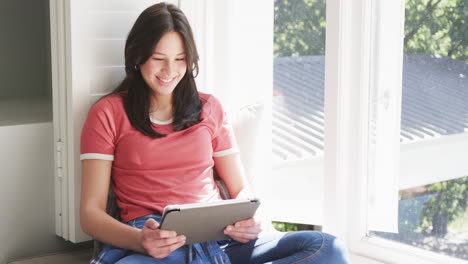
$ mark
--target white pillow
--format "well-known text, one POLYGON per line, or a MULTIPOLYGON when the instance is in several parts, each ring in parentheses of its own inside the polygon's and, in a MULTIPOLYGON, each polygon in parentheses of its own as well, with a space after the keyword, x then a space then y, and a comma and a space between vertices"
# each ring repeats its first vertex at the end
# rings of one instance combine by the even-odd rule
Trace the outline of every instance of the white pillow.
POLYGON ((262 125, 262 121, 264 110, 264 105, 259 103, 255 104, 249 105, 240 108, 238 111, 228 113, 228 115, 232 125, 239 149, 240 157, 246 173, 248 181, 252 184, 255 174, 254 170, 258 156, 259 158, 261 144, 259 138, 262 125))

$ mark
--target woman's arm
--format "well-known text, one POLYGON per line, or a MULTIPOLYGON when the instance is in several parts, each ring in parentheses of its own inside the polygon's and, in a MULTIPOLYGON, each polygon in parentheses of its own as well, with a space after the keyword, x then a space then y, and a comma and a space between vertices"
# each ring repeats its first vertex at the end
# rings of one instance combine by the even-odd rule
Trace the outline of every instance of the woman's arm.
POLYGON ((149 219, 142 230, 130 226, 120 222, 107 214, 105 210, 110 180, 112 161, 100 160, 82 160, 82 181, 81 192, 80 215, 80 220, 83 231, 97 240, 123 248, 130 249, 141 253, 148 254, 156 258, 162 258, 168 255, 173 251, 183 245, 185 241, 183 236, 176 236, 175 231, 160 230, 157 222, 152 219, 149 219))
POLYGON ((100 241, 140 252, 143 252, 143 249, 139 247, 139 241, 140 231, 122 223, 110 216, 105 212, 110 180, 112 161, 102 160, 82 160, 82 181, 81 192, 80 215, 80 220, 81 226, 84 232, 100 241))
MULTIPOLYGON (((216 169, 221 178, 225 183, 232 198, 238 197, 241 191, 244 191, 250 193, 250 187, 248 182, 246 179, 242 164, 240 160, 239 154, 232 154, 214 158, 216 169)), ((237 222, 233 225, 227 226, 224 232, 225 234, 242 243, 246 243, 257 238, 262 230, 262 222, 256 217, 237 222)))
POLYGON ((240 192, 244 190, 250 192, 250 187, 245 175, 245 173, 238 153, 218 157, 214 157, 215 167, 217 172, 226 185, 228 189, 229 193, 232 198, 236 198, 240 192))

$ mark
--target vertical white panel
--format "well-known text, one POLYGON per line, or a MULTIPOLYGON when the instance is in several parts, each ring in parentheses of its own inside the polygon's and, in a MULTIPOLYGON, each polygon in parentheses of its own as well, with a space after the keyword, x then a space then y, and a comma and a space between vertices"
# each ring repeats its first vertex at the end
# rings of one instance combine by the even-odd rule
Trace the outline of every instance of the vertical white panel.
POLYGON ((67 165, 66 154, 66 145, 58 142, 66 142, 66 104, 67 70, 69 67, 67 63, 67 45, 68 41, 66 32, 69 27, 69 21, 66 20, 68 12, 66 9, 64 1, 50 1, 51 60, 52 84, 53 110, 54 137, 55 181, 55 212, 56 234, 66 239, 69 239, 68 226, 68 201, 67 182, 68 178, 64 176, 67 165))
POLYGON ((404 1, 380 1, 375 3, 373 14, 375 18, 373 52, 371 56, 371 86, 370 95, 369 162, 368 193, 368 229, 373 231, 398 232, 398 191, 400 143, 400 128, 402 81, 404 25, 404 1))
POLYGON ((368 79, 370 35, 369 0, 341 1, 327 1, 325 88, 325 149, 324 153, 325 161, 325 181, 324 209, 323 230, 342 238, 346 238, 355 232, 366 234, 365 217, 360 216, 365 213, 365 185, 367 173, 367 151, 368 79), (350 225, 350 220, 359 224, 350 225))
MULTIPOLYGON (((104 94, 111 92, 124 77, 124 46, 126 37, 138 15, 147 7, 159 1, 106 0, 96 1, 89 0, 77 1, 69 1, 51 0, 51 26, 53 33, 52 39, 54 94, 54 125, 59 138, 64 141, 63 152, 67 154, 63 156, 62 165, 66 167, 63 174, 62 180, 57 180, 56 200, 57 212, 62 212, 61 221, 57 221, 57 234, 73 242, 78 242, 91 239, 81 231, 79 221, 79 209, 81 182, 81 163, 79 159, 80 144, 79 144, 81 129, 91 105, 104 94)), ((177 4, 176 0, 167 2, 177 4)))
MULTIPOLYGON (((274 1, 266 0, 251 1, 247 0, 232 0, 229 8, 230 18, 228 28, 218 30, 227 30, 230 34, 227 50, 220 52, 227 52, 229 61, 215 65, 228 65, 229 83, 222 81, 217 84, 216 89, 226 89, 224 93, 227 109, 232 112, 238 111, 239 106, 257 103, 263 104, 263 112, 258 120, 257 131, 254 126, 250 126, 253 130, 250 133, 251 140, 250 153, 241 153, 245 170, 255 192, 263 201, 263 215, 273 217, 278 208, 276 203, 277 193, 281 191, 272 179, 272 106, 273 84, 273 44, 274 22, 274 1)), ((249 131, 247 127, 243 131, 249 131)))
POLYGON ((90 105, 90 98, 89 94, 90 82, 90 60, 91 48, 87 34, 87 30, 91 27, 92 23, 88 18, 88 11, 86 7, 89 5, 88 1, 70 1, 69 5, 70 19, 70 29, 69 33, 70 45, 69 54, 70 58, 69 79, 67 85, 67 143, 68 148, 67 152, 68 168, 67 172, 68 180, 68 204, 67 204, 69 215, 68 221, 69 227, 69 240, 73 242, 80 242, 90 239, 82 232, 79 222, 79 209, 81 182, 81 174, 79 156, 79 143, 80 131, 90 105))
POLYGON ((180 7, 187 16, 193 31, 197 47, 200 57, 200 73, 196 80, 199 91, 216 94, 223 102, 224 95, 232 84, 230 80, 231 77, 232 61, 231 57, 234 52, 231 47, 232 30, 230 29, 232 21, 233 1, 229 0, 224 1, 210 0, 181 0, 180 7))
POLYGON ((210 10, 206 0, 190 0, 186 1, 179 1, 179 8, 181 8, 186 16, 192 29, 196 45, 200 60, 199 61, 199 71, 198 75, 195 79, 198 90, 203 92, 212 93, 212 86, 209 82, 207 73, 210 65, 207 60, 211 55, 209 33, 208 25, 210 25, 210 18, 207 14, 210 10))

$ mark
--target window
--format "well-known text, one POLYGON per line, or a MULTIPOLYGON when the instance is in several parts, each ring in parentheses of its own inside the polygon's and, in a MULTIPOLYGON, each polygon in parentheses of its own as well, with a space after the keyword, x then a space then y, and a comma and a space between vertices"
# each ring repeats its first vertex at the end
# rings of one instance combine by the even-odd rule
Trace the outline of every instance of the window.
MULTIPOLYGON (((428 185, 436 183, 442 186, 448 186, 447 180, 463 181, 465 164, 467 147, 463 142, 464 134, 439 135, 434 140, 427 137, 435 128, 428 123, 416 123, 424 132, 422 138, 416 141, 423 149, 418 156, 409 157, 415 151, 401 139, 408 136, 405 119, 407 109, 404 105, 408 99, 406 80, 408 49, 403 52, 404 21, 405 2, 401 0, 389 1, 377 1, 358 0, 354 1, 327 1, 327 43, 325 85, 326 132, 325 173, 325 198, 324 229, 346 239, 351 252, 387 263, 466 263, 462 259, 440 254, 383 238, 376 234, 391 234, 371 232, 381 230, 398 232, 398 218, 395 212, 402 208, 397 199, 415 197, 423 190, 430 192, 428 185), (427 159, 436 153, 438 158, 427 159), (426 167, 432 168, 420 173, 426 167), (419 189, 406 190, 415 187, 419 189)), ((435 117, 427 118, 428 108, 419 111, 428 121, 435 117)), ((466 112, 461 114, 464 119, 461 123, 466 124, 466 112)), ((421 74, 431 72, 425 67, 421 74)), ((413 127, 412 133, 422 134, 413 127)), ((445 1, 425 1, 433 4, 445 1)), ((446 97, 446 92, 437 99, 446 97)), ((411 107, 419 107, 413 102, 411 107)), ((428 211, 437 212, 432 207, 428 211)), ((444 42, 439 38, 439 44, 444 42)))
POLYGON ((272 151, 273 155, 271 184, 274 190, 270 199, 283 210, 272 210, 272 219, 280 221, 321 225, 322 221, 323 185, 324 116, 324 90, 325 40, 325 0, 303 0, 297 1, 275 0, 274 13, 274 35, 272 129, 272 151))
POLYGON ((401 143, 401 161, 398 210, 398 233, 370 232, 370 236, 376 236, 461 259, 468 260, 468 166, 465 161, 468 150, 468 31, 465 20, 468 7, 465 1, 437 1, 407 0, 406 3, 402 94, 400 139, 401 143))

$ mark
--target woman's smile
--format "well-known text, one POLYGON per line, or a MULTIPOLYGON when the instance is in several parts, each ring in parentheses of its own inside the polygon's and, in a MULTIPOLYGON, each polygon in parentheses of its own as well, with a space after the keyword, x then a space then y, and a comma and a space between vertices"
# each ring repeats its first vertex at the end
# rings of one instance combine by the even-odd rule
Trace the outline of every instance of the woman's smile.
POLYGON ((172 84, 172 83, 176 78, 177 77, 165 79, 165 78, 156 77, 157 80, 160 85, 164 86, 168 86, 172 84))

